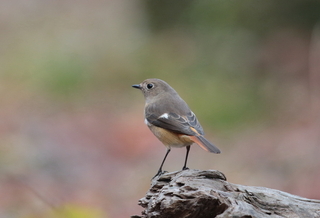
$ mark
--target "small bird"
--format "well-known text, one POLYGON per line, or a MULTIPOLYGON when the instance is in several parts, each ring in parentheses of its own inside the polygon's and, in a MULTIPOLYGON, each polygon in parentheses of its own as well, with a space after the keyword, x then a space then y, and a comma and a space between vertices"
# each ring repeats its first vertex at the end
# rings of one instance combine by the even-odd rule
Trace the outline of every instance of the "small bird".
POLYGON ((141 90, 145 98, 145 107, 144 111, 145 115, 145 123, 156 137, 166 146, 167 151, 157 173, 153 178, 163 174, 162 167, 172 147, 186 147, 186 155, 184 165, 182 170, 188 169, 186 165, 190 148, 193 143, 197 144, 206 151, 218 154, 220 151, 217 147, 208 141, 204 136, 204 132, 194 113, 190 109, 186 103, 171 86, 164 81, 159 79, 154 78, 144 80, 142 83, 133 85, 131 86, 141 90))

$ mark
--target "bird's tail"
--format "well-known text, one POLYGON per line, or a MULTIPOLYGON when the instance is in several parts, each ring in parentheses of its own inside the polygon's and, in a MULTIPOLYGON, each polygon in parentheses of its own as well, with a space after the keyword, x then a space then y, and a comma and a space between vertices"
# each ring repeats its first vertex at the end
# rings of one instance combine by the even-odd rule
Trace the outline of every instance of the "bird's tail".
POLYGON ((192 140, 200 146, 200 147, 209 152, 216 153, 221 153, 221 152, 217 147, 207 140, 204 136, 200 135, 195 135, 197 136, 190 136, 192 140))

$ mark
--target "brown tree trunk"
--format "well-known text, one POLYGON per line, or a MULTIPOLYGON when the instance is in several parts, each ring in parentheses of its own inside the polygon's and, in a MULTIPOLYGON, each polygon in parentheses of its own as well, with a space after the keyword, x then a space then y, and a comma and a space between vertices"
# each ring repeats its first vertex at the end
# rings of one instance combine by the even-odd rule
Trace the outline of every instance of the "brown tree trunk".
POLYGON ((132 218, 201 218, 244 217, 248 218, 250 217, 259 218, 270 217, 311 218, 320 217, 320 200, 312 200, 293 195, 277 190, 261 187, 246 186, 229 183, 223 173, 213 170, 202 171, 198 170, 185 170, 165 174, 153 179, 151 186, 145 197, 139 200, 139 204, 144 208, 141 215, 132 216, 132 218))

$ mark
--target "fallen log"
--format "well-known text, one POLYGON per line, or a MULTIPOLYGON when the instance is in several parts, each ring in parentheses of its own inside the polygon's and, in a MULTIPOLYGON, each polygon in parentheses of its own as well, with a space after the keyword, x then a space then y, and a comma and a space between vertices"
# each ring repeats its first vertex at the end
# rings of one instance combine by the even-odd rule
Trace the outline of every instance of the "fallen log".
POLYGON ((213 170, 202 171, 189 169, 170 173, 166 173, 153 179, 151 186, 145 197, 139 200, 139 204, 144 208, 141 215, 130 216, 133 218, 214 218, 239 217, 247 218, 251 217, 258 218, 263 218, 267 217, 274 218, 282 217, 299 218, 313 218, 320 217, 320 200, 315 200, 304 198, 277 190, 261 187, 246 186, 229 183, 223 173, 213 170))

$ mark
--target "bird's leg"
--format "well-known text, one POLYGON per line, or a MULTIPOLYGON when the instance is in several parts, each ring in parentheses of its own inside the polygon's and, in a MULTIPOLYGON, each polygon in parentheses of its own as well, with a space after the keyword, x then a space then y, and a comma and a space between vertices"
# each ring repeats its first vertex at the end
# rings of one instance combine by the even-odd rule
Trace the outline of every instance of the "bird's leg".
POLYGON ((190 145, 187 145, 186 148, 187 149, 186 153, 185 162, 183 167, 182 170, 185 170, 190 169, 185 165, 187 165, 187 161, 190 149, 190 145))
POLYGON ((168 155, 171 150, 172 149, 168 148, 164 158, 159 169, 157 173, 153 178, 154 178, 158 176, 159 176, 164 173, 162 170, 162 168, 166 159, 168 155))

